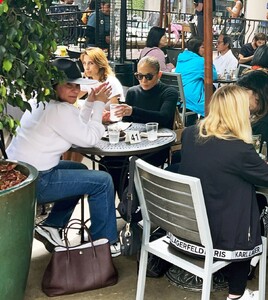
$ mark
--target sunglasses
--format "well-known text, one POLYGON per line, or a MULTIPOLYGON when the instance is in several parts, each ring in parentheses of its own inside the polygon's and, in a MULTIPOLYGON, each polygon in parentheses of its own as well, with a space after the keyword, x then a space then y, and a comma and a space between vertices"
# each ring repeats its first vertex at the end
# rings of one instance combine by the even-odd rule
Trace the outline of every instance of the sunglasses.
POLYGON ((136 79, 140 81, 141 80, 145 77, 145 79, 150 81, 151 79, 152 81, 153 77, 158 73, 152 74, 151 73, 145 74, 146 75, 137 72, 135 74, 134 72, 134 77, 135 75, 136 79))

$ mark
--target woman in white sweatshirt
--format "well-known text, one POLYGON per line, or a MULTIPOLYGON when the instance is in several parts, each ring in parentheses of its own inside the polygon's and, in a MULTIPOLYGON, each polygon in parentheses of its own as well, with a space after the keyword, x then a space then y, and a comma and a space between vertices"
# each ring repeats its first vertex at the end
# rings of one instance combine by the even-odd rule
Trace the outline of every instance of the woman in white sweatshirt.
POLYGON ((105 83, 96 88, 92 89, 83 107, 79 110, 74 104, 80 91, 80 84, 93 83, 88 79, 82 79, 80 70, 76 63, 70 59, 60 58, 51 63, 66 74, 66 81, 54 84, 56 97, 48 103, 38 105, 34 99, 30 101, 32 112, 26 111, 21 120, 21 125, 7 150, 8 158, 26 162, 36 167, 39 172, 37 184, 37 202, 43 204, 49 202, 55 202, 51 212, 42 225, 36 227, 35 237, 42 241, 48 250, 52 251, 55 246, 62 243, 58 229, 63 228, 68 222, 81 195, 88 194, 91 222, 90 230, 94 240, 105 237, 113 244, 117 241, 117 234, 113 184, 109 173, 93 170, 88 170, 86 166, 78 162, 60 160, 62 154, 74 144, 81 147, 92 147, 100 140, 106 130, 102 124, 102 112, 111 92, 111 88, 105 83))

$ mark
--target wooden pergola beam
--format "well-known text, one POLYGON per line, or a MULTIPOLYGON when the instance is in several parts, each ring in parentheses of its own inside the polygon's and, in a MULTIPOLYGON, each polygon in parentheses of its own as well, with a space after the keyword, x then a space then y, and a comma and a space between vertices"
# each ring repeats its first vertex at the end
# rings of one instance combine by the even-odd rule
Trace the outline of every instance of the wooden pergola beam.
POLYGON ((205 60, 205 109, 206 116, 208 112, 208 107, 211 97, 213 93, 213 79, 212 75, 213 53, 213 42, 212 23, 212 19, 213 19, 212 15, 213 7, 212 0, 205 0, 204 3, 204 42, 205 52, 204 56, 205 60))

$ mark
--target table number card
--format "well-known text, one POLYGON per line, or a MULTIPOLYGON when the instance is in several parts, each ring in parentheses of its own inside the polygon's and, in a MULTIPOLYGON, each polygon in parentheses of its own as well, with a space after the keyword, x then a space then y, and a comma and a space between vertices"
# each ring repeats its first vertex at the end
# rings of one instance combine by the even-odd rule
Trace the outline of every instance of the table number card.
POLYGON ((126 134, 125 142, 129 142, 131 144, 140 143, 141 141, 141 137, 139 131, 127 131, 126 134))

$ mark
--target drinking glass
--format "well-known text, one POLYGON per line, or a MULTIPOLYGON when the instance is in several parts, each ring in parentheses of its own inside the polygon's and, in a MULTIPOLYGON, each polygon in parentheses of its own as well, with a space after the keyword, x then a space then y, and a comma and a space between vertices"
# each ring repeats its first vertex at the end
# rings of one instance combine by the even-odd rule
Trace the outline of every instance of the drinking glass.
POLYGON ((149 141, 153 141, 157 139, 158 123, 154 122, 148 122, 150 123, 146 123, 146 128, 148 139, 149 141))
POLYGON ((120 131, 117 127, 113 126, 108 126, 108 128, 109 140, 110 144, 117 144, 119 141, 120 131))

